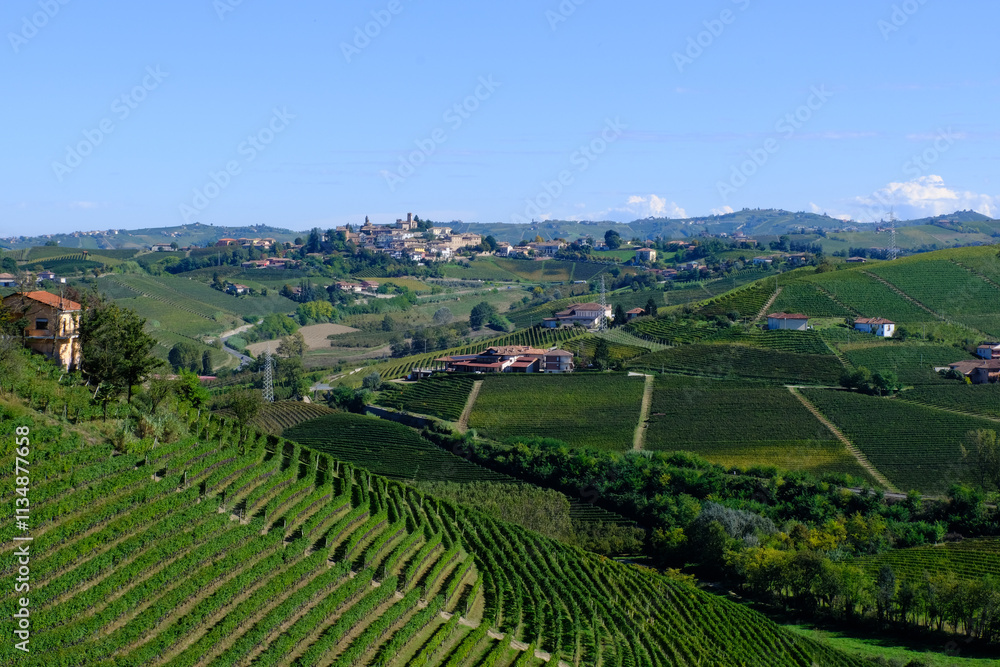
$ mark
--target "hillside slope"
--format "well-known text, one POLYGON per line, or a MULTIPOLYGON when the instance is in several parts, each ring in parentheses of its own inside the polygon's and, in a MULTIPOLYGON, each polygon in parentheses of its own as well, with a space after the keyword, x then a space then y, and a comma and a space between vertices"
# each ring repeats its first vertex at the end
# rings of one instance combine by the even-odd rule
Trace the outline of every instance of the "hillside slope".
MULTIPOLYGON (((234 425, 194 411, 186 418, 195 437, 159 444, 143 452, 116 455, 94 424, 74 425, 2 403, 3 465, 13 467, 15 427, 31 430, 31 652, 10 651, 3 662, 12 665, 63 665, 482 664, 502 655, 506 665, 526 644, 570 665, 857 665, 857 661, 786 632, 752 611, 654 573, 603 559, 417 492, 291 442, 258 433, 239 446, 234 425)), ((13 537, 24 534, 8 522, 0 530, 2 614, 15 612, 13 537)), ((11 487, 2 490, 4 510, 12 514, 16 497, 11 487)))

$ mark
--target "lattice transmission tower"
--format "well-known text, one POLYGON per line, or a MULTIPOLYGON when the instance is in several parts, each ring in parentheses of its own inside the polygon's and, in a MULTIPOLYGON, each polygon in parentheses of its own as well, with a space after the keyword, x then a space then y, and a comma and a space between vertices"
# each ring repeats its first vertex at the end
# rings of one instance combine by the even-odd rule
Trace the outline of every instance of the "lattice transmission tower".
POLYGON ((607 300, 604 276, 601 276, 600 305, 601 311, 599 321, 599 330, 603 332, 607 330, 607 300))
POLYGON ((896 239, 896 217, 893 210, 890 211, 890 246, 888 254, 890 260, 895 260, 898 256, 898 249, 896 239))
POLYGON ((269 403, 274 401, 273 380, 273 362, 270 347, 269 343, 264 354, 264 375, 263 400, 269 403))

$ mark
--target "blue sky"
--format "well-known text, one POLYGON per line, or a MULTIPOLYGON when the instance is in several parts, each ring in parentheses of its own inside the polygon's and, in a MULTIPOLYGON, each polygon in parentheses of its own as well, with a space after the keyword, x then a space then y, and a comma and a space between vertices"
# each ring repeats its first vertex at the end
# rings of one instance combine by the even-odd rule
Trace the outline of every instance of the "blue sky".
POLYGON ((278 3, 273 0, 176 0, 170 3, 64 0, 7 0, 0 11, 6 128, 0 141, 0 236, 94 229, 177 225, 197 221, 219 225, 268 224, 299 229, 361 221, 390 222, 410 211, 437 221, 506 222, 548 218, 629 220, 650 215, 684 218, 751 206, 808 210, 870 222, 894 212, 904 218, 971 208, 1000 217, 998 102, 1000 75, 994 39, 1000 4, 984 0, 966 2, 854 0, 831 3, 768 3, 759 0, 612 3, 595 0, 476 2, 401 0, 278 3))

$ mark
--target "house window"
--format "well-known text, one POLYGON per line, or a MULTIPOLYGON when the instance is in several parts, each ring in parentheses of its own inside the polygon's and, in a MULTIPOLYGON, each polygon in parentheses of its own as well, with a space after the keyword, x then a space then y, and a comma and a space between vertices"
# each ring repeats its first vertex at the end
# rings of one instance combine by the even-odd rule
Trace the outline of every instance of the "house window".
POLYGON ((38 318, 35 322, 35 329, 42 330, 48 328, 48 320, 44 318, 38 318))

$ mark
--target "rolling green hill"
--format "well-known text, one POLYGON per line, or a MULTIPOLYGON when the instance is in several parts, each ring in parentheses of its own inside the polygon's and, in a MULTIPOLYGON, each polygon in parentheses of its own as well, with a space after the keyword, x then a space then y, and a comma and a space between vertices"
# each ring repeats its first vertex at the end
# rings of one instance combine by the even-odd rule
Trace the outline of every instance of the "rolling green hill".
MULTIPOLYGON (((382 478, 296 443, 256 434, 238 447, 235 426, 205 413, 180 416, 193 435, 167 438, 141 451, 115 454, 96 424, 69 424, 2 402, 3 464, 13 466, 15 428, 31 430, 31 653, 9 650, 3 664, 54 667, 78 665, 425 665, 539 664, 539 656, 581 665, 724 664, 853 667, 859 661, 783 630, 755 612, 653 572, 597 557, 382 478)), ((0 608, 7 617, 15 612, 13 537, 22 533, 9 521, 0 530, 0 551, 7 555, 1 574, 0 608)), ((16 496, 9 490, 1 497, 5 512, 12 513, 16 496)))

